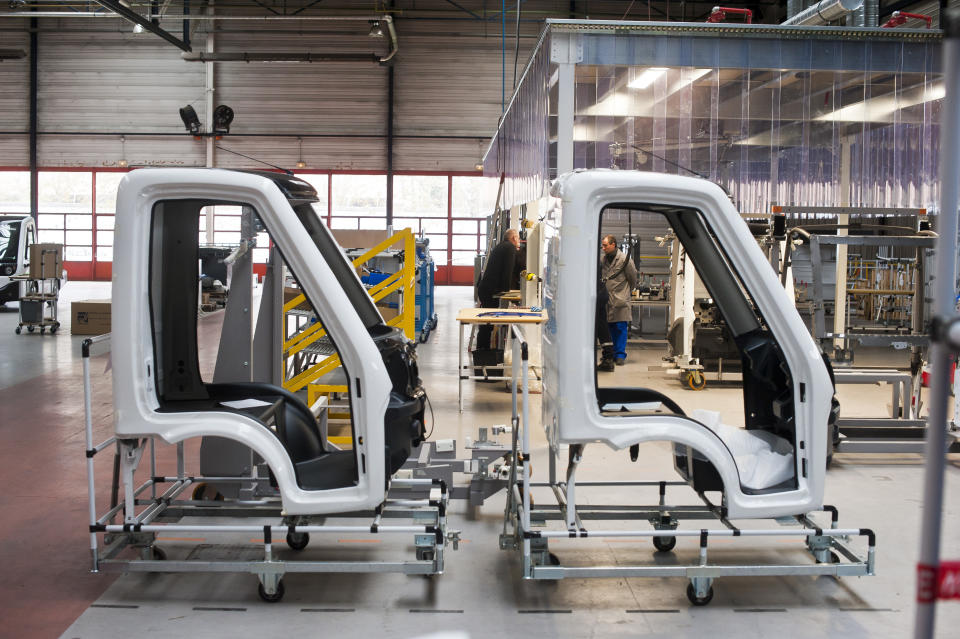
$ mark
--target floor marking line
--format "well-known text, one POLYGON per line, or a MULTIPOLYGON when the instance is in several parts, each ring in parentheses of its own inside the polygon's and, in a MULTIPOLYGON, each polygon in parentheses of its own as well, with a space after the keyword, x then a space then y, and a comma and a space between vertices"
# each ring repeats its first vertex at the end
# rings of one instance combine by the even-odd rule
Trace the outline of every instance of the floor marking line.
POLYGON ((629 609, 624 612, 629 614, 638 613, 642 614, 653 613, 678 613, 681 611, 678 609, 629 609))
POLYGON ((162 537, 158 536, 155 541, 177 541, 200 542, 205 542, 206 538, 175 537, 162 537))
POLYGON ((245 611, 248 609, 244 607, 212 607, 196 606, 191 609, 197 611, 245 611))
POLYGON ((357 610, 354 608, 302 608, 300 612, 316 613, 331 612, 351 613, 357 610))
POLYGON ((140 605, 124 604, 107 604, 93 603, 88 607, 95 608, 124 609, 138 609, 140 605))
POLYGON ((465 611, 461 609, 410 609, 409 612, 412 613, 448 613, 461 614, 465 611))
POLYGON ((520 614, 568 614, 572 613, 572 610, 550 609, 530 609, 528 610, 516 610, 520 614))
POLYGON ((841 611, 852 612, 898 612, 898 609, 886 608, 880 608, 858 607, 842 607, 837 609, 841 611))
POLYGON ((364 543, 377 544, 381 543, 381 540, 371 539, 338 539, 338 543, 364 543))

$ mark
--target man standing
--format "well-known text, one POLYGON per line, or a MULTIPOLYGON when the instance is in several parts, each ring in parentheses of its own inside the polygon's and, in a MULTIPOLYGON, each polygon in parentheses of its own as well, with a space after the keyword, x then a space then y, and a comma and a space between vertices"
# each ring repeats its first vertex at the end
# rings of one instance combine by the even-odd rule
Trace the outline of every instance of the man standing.
POLYGON ((623 365, 625 361, 628 329, 632 314, 630 305, 631 293, 638 283, 638 273, 633 263, 625 254, 618 250, 616 238, 607 234, 602 240, 601 277, 606 286, 609 296, 607 307, 607 319, 614 348, 615 365, 623 365))
MULTIPOLYGON (((480 306, 484 308, 498 308, 498 301, 494 298, 495 294, 511 290, 513 286, 514 266, 520 242, 517 230, 511 228, 507 230, 505 237, 491 252, 477 288, 480 306)), ((491 324, 481 324, 477 330, 476 349, 487 349, 492 348, 490 342, 493 328, 491 324)))

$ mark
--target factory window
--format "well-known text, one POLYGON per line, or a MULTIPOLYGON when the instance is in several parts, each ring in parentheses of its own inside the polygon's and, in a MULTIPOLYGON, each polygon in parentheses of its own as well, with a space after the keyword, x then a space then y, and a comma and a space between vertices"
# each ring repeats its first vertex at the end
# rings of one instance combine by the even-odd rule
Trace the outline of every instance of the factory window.
POLYGON ((332 178, 332 216, 330 227, 336 229, 386 229, 386 175, 334 174, 332 178))
POLYGON ((30 174, 26 171, 2 171, 0 175, 0 214, 30 213, 30 174))

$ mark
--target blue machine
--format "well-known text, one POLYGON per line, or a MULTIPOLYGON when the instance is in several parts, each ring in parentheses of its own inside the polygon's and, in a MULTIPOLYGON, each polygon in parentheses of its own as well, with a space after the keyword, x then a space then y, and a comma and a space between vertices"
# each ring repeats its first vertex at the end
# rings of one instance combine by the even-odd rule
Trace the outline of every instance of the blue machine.
POLYGON ((422 242, 417 240, 417 269, 415 295, 416 302, 415 329, 420 342, 424 343, 428 340, 430 332, 437 326, 438 318, 435 312, 434 296, 435 288, 435 265, 427 247, 428 239, 422 242))

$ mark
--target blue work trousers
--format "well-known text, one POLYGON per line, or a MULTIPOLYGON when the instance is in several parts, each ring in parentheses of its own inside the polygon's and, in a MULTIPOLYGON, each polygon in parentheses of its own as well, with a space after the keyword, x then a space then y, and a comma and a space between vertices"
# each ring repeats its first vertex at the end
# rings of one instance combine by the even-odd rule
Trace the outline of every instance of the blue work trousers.
POLYGON ((610 332, 614 348, 614 358, 626 358, 626 349, 629 323, 624 320, 619 322, 608 322, 610 332))

